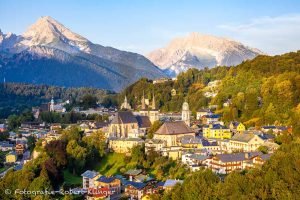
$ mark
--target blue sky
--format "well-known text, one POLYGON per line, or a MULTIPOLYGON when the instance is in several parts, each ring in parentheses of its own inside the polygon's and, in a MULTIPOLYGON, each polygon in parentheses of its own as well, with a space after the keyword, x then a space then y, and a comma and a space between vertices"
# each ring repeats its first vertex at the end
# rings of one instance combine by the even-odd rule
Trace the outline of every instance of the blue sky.
POLYGON ((93 42, 107 46, 112 46, 123 50, 127 50, 145 54, 154 49, 165 46, 171 39, 186 35, 190 32, 197 32, 232 38, 252 47, 258 48, 264 52, 272 55, 279 54, 300 49, 300 0, 254 0, 250 1, 242 0, 212 0, 208 1, 194 0, 113 0, 53 0, 49 1, 33 0, 0 0, 0 28, 4 33, 11 32, 18 34, 23 33, 29 25, 33 24, 40 16, 50 16, 57 20, 73 31, 85 37, 93 42))

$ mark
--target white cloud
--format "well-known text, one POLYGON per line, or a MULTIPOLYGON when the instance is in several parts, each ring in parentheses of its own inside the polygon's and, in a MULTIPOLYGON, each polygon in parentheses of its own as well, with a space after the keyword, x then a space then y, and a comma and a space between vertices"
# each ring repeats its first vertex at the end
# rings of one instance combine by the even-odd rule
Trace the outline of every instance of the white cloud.
POLYGON ((300 49, 300 38, 299 40, 300 32, 300 14, 292 14, 290 15, 286 15, 274 17, 267 16, 251 20, 249 23, 236 25, 232 24, 219 25, 218 27, 224 29, 222 30, 228 31, 230 35, 236 39, 253 47, 259 48, 262 51, 272 55, 285 53, 291 51, 295 51, 300 49))

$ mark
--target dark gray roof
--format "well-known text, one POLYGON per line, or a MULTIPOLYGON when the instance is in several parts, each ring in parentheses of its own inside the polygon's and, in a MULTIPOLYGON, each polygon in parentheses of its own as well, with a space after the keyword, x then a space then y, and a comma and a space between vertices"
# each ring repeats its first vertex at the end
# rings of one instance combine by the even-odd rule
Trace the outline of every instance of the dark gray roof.
POLYGON ((244 142, 248 142, 256 135, 254 134, 250 132, 251 133, 238 133, 234 135, 231 139, 231 140, 236 141, 244 142))
POLYGON ((86 171, 82 174, 80 175, 83 177, 90 178, 91 179, 97 176, 99 173, 94 171, 86 170, 88 171, 86 171))
POLYGON ((148 116, 136 116, 136 118, 138 122, 139 127, 142 128, 148 128, 152 125, 151 124, 150 120, 148 116))
POLYGON ((121 112, 117 112, 111 123, 114 124, 119 124, 134 123, 138 123, 137 119, 136 118, 131 111, 119 111, 121 112))
POLYGON ((254 157, 263 154, 260 152, 242 152, 242 153, 226 154, 220 154, 215 156, 220 159, 223 162, 235 162, 247 160, 247 159, 252 158, 254 157))
POLYGON ((131 169, 129 170, 124 174, 129 175, 138 175, 142 173, 142 169, 131 169))
POLYGON ((186 122, 181 121, 178 121, 174 122, 165 122, 156 132, 156 134, 167 135, 183 134, 186 133, 193 133, 195 132, 184 123, 186 122))
POLYGON ((260 157, 261 159, 267 161, 265 160, 269 160, 272 154, 264 154, 260 155, 260 157))

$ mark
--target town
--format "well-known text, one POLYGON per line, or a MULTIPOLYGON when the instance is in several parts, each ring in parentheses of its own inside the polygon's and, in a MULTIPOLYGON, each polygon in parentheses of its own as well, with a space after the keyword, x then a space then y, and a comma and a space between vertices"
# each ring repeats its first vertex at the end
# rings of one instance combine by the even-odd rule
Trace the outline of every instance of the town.
MULTIPOLYGON (((101 120, 80 120, 72 124, 48 123, 42 120, 40 115, 44 112, 55 113, 61 115, 67 113, 65 107, 71 102, 53 99, 48 103, 32 108, 33 121, 24 121, 16 129, 8 131, 8 120, 0 125, 1 134, 7 134, 0 143, 1 153, 1 177, 5 176, 7 172, 11 170, 16 171, 20 170, 29 162, 37 158, 40 154, 37 147, 34 143, 40 143, 39 148, 46 148, 48 144, 62 138, 62 130, 69 130, 76 126, 87 138, 100 131, 104 138, 104 154, 125 155, 130 158, 133 150, 140 146, 147 157, 153 155, 171 160, 191 172, 195 172, 201 169, 208 169, 215 173, 221 180, 233 171, 241 171, 261 167, 280 146, 276 142, 276 137, 284 133, 291 134, 291 127, 271 125, 267 124, 260 127, 246 127, 242 122, 234 121, 227 123, 223 122, 220 114, 215 113, 215 106, 211 106, 197 110, 195 114, 191 112, 187 100, 182 105, 181 112, 161 112, 156 102, 154 92, 150 98, 146 98, 144 92, 138 96, 140 105, 130 105, 125 94, 123 103, 118 107, 104 108, 100 103, 97 107, 84 110, 78 107, 73 107, 72 112, 79 113, 87 116, 92 115, 101 116, 101 120)), ((81 183, 77 190, 86 191, 85 195, 87 199, 98 199, 102 198, 117 199, 124 197, 134 199, 150 199, 150 195, 160 193, 164 191, 169 191, 177 184, 181 184, 184 180, 166 177, 162 178, 155 177, 142 167, 135 166, 129 169, 122 165, 122 170, 117 169, 114 174, 105 175, 91 168, 85 168, 81 170, 81 183)), ((168 80, 161 79, 153 82, 154 85, 168 80)), ((178 95, 173 88, 170 92, 172 96, 178 95)))

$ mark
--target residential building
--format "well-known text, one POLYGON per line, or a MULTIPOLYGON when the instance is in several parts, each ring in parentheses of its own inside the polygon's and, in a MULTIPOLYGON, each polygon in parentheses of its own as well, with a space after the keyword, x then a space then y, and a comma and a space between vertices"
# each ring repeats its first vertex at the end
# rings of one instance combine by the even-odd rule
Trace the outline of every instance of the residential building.
POLYGON ((255 133, 249 132, 251 133, 238 133, 234 135, 231 139, 228 144, 228 151, 241 151, 248 152, 255 151, 261 146, 264 144, 264 140, 257 135, 253 134, 255 133))
POLYGON ((230 139, 232 135, 229 128, 226 127, 219 124, 210 124, 203 127, 203 136, 207 138, 224 139, 230 139))
POLYGON ((254 166, 261 166, 268 160, 269 160, 272 154, 263 154, 256 156, 255 158, 254 156, 253 162, 254 166))
POLYGON ((106 176, 101 176, 94 181, 94 186, 97 188, 109 188, 109 190, 112 195, 113 196, 117 195, 121 193, 121 181, 115 177, 113 176, 108 177, 106 176))
POLYGON ((6 155, 5 159, 6 163, 15 163, 17 160, 17 155, 15 151, 12 151, 6 155))
POLYGON ((245 125, 241 123, 236 121, 232 121, 229 126, 230 130, 234 133, 241 133, 246 130, 246 129, 245 125))
POLYGON ((5 132, 7 129, 5 125, 6 124, 0 124, 0 133, 5 132))
POLYGON ((197 137, 189 136, 184 136, 178 141, 178 145, 182 147, 184 149, 199 149, 203 148, 202 142, 201 138, 197 137))
POLYGON ((132 199, 136 199, 140 200, 146 193, 147 189, 147 185, 146 183, 130 181, 127 181, 125 187, 125 194, 131 198, 132 199))
POLYGON ((143 171, 141 170, 143 169, 132 169, 128 170, 126 173, 125 171, 125 176, 129 181, 133 181, 135 178, 136 177, 139 175, 141 175, 143 171))
POLYGON ((224 154, 220 154, 213 156, 209 165, 209 169, 210 167, 215 173, 222 174, 227 174, 233 172, 231 171, 239 170, 243 170, 249 168, 253 165, 249 165, 253 162, 253 158, 263 153, 259 152, 245 152, 247 153, 242 153, 224 154))
POLYGON ((165 122, 154 134, 154 139, 158 139, 162 140, 166 142, 166 146, 169 147, 173 146, 177 146, 177 142, 181 137, 186 136, 191 136, 195 137, 195 133, 191 128, 187 126, 185 122, 181 121, 177 121, 175 122, 165 122))
POLYGON ((146 154, 151 150, 158 152, 160 152, 162 149, 166 144, 166 142, 162 140, 158 139, 146 139, 145 142, 145 152, 146 154))
POLYGON ((163 187, 166 191, 168 191, 172 190, 173 187, 177 184, 181 184, 184 182, 181 180, 167 179, 164 184, 163 187))
POLYGON ((17 154, 18 155, 22 155, 24 153, 25 149, 25 145, 24 145, 20 143, 18 144, 16 144, 15 149, 15 150, 17 154))
POLYGON ((14 147, 14 145, 9 143, 8 141, 2 141, 4 142, 0 142, 0 150, 3 151, 12 151, 14 147))
POLYGON ((203 109, 199 109, 196 113, 196 118, 197 120, 201 120, 203 116, 208 115, 209 115, 213 114, 210 109, 209 109, 201 108, 203 109))
POLYGON ((85 171, 82 175, 81 173, 82 179, 82 183, 83 189, 94 188, 95 188, 95 183, 94 185, 95 180, 96 180, 101 176, 98 172, 94 171, 86 170, 88 171, 85 171))
POLYGON ((219 121, 220 117, 220 115, 214 114, 209 114, 211 115, 206 115, 202 116, 202 120, 203 124, 210 125, 208 124, 213 124, 219 121))
POLYGON ((140 138, 121 138, 111 137, 113 138, 109 138, 109 149, 117 153, 125 153, 129 154, 132 148, 138 145, 142 145, 144 142, 144 140, 140 138))

